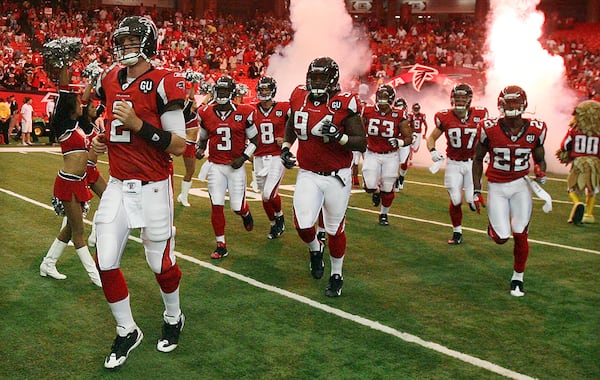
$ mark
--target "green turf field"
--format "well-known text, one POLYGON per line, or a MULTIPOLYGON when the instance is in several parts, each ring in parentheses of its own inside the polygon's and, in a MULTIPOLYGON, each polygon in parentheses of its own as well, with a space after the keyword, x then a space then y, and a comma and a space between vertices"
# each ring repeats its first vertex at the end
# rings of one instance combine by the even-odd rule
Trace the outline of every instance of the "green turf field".
MULTIPOLYGON (((23 153, 17 150, 0 153, 0 199, 3 240, 0 250, 3 262, 0 268, 1 355, 0 379, 89 379, 103 378, 126 379, 492 379, 507 378, 574 379, 600 379, 600 224, 576 226, 565 223, 571 206, 566 194, 564 176, 551 175, 545 189, 555 198, 553 213, 542 213, 542 201, 535 199, 530 232, 531 250, 525 279, 526 297, 516 298, 509 296, 509 282, 512 272, 512 240, 500 247, 486 237, 487 217, 464 209, 464 243, 458 247, 445 244, 452 233, 448 213, 448 198, 443 185, 443 171, 433 175, 423 168, 410 168, 403 192, 398 192, 390 213, 390 227, 377 225, 379 210, 371 206, 370 197, 356 188, 351 198, 347 218, 348 247, 344 268, 344 295, 334 300, 323 296, 330 268, 321 280, 313 280, 308 269, 308 252, 293 228, 291 205, 295 170, 287 171, 281 191, 288 228, 280 239, 268 240, 269 224, 258 198, 248 192, 256 227, 250 234, 244 230, 241 219, 226 208, 228 257, 218 263, 208 258, 215 245, 210 219, 210 203, 206 197, 190 195, 191 209, 175 205, 178 261, 184 274, 181 285, 182 308, 187 318, 178 349, 166 355, 155 348, 161 325, 163 306, 155 279, 145 262, 138 231, 134 231, 121 263, 130 288, 134 317, 146 337, 120 370, 111 373, 102 366, 115 334, 114 321, 102 292, 90 282, 72 247, 68 247, 57 266, 69 279, 62 281, 39 277, 39 265, 62 223, 50 206, 54 178, 62 162, 61 154, 38 151, 23 153)), ((176 195, 179 190, 184 162, 176 157, 176 195)), ((193 192, 203 194, 207 184, 194 179, 193 192)), ((98 166, 107 177, 107 162, 101 161, 98 166)))

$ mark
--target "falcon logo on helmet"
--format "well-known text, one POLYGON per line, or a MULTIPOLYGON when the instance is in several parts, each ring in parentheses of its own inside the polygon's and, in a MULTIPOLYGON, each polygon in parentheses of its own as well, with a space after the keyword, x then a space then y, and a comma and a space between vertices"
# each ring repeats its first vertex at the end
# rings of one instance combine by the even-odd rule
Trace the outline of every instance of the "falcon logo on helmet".
POLYGON ((236 92, 236 84, 234 80, 229 76, 225 75, 220 77, 214 85, 213 88, 213 97, 216 103, 221 105, 226 104, 230 102, 235 98, 236 92))
POLYGON ((395 98, 395 92, 391 85, 381 85, 377 90, 375 96, 377 105, 387 105, 392 106, 393 103, 395 98))
POLYGON ((158 33, 155 24, 149 19, 145 17, 135 16, 131 16, 123 19, 119 24, 112 37, 114 55, 119 62, 127 66, 131 66, 136 64, 140 57, 149 62, 151 58, 157 54, 158 46, 158 33), (131 37, 137 37, 140 43, 134 43, 125 40, 131 37))
POLYGON ((272 77, 264 76, 258 82, 256 88, 257 98, 261 101, 267 101, 272 100, 275 96, 277 89, 276 81, 272 77))
POLYGON ((467 83, 461 83, 454 86, 451 92, 451 105, 457 110, 463 111, 469 109, 473 96, 473 90, 467 83))
POLYGON ((311 62, 308 68, 306 79, 306 89, 314 96, 319 97, 326 94, 341 90, 338 83, 339 79, 339 66, 331 57, 318 57, 311 62))
POLYGON ((500 93, 498 97, 498 107, 499 111, 507 117, 518 117, 524 112, 528 105, 527 100, 527 96, 524 90, 518 86, 512 85, 504 88, 500 93))

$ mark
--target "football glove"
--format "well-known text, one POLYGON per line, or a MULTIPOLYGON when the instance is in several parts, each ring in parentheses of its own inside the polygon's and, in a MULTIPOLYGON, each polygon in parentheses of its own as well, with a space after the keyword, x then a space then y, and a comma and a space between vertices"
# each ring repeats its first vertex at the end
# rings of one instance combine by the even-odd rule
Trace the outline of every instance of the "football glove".
POLYGON ((486 206, 486 202, 483 196, 480 191, 476 190, 475 192, 474 190, 473 200, 473 204, 475 208, 473 211, 477 211, 478 215, 480 212, 481 207, 485 208, 486 206))
POLYGON ((536 182, 540 183, 541 184, 545 184, 547 180, 547 177, 545 172, 541 170, 541 168, 539 164, 535 164, 534 167, 534 173, 536 177, 536 182))
POLYGON ((322 135, 333 139, 336 141, 340 141, 343 135, 340 131, 336 125, 327 120, 322 123, 321 131, 322 135))
POLYGON ((430 152, 433 163, 434 162, 442 161, 444 158, 445 157, 434 148, 430 151, 430 152))
POLYGON ((205 156, 205 149, 203 149, 198 145, 196 145, 195 151, 195 155, 196 159, 200 160, 204 158, 205 156))
POLYGON ((392 148, 397 148, 399 146, 398 141, 398 139, 393 137, 391 138, 389 138, 388 141, 390 144, 392 148))
POLYGON ((294 167, 296 163, 296 158, 290 151, 288 147, 287 147, 282 148, 282 149, 280 157, 285 168, 290 169, 294 167))

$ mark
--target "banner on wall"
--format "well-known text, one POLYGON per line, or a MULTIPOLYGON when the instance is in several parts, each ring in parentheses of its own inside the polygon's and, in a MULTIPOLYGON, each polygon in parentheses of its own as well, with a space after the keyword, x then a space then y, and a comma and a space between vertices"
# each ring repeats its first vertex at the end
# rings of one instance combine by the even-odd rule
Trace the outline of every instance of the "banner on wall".
POLYGON ((151 8, 155 6, 158 8, 175 8, 175 0, 102 0, 102 5, 121 6, 140 6, 142 5, 147 8, 151 8))
POLYGON ((369 13, 372 11, 373 5, 373 0, 347 0, 347 9, 348 9, 350 13, 369 13))

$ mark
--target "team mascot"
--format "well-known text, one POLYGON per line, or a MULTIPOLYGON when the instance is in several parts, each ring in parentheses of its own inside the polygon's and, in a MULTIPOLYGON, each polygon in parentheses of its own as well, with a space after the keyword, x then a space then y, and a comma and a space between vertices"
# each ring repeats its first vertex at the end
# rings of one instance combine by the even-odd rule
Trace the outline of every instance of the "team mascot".
POLYGON ((583 223, 594 223, 595 219, 593 213, 596 195, 600 190, 600 102, 592 100, 585 100, 575 107, 572 119, 569 124, 569 129, 556 155, 560 161, 566 165, 572 164, 567 180, 569 197, 574 203, 568 222, 576 224, 583 223), (580 196, 586 194, 585 205, 580 200, 580 196))

